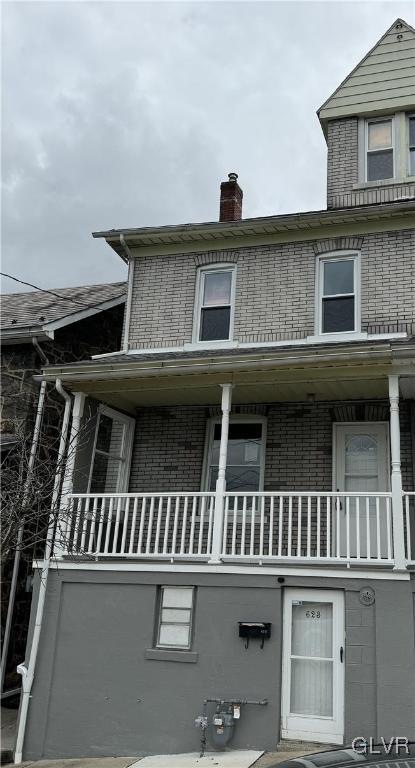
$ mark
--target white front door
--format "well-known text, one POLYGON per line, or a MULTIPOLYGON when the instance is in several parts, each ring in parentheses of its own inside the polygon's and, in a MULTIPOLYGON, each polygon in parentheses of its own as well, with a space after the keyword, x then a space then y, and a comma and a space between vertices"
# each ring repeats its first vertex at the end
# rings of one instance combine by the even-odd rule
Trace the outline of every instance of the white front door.
POLYGON ((344 596, 342 591, 290 588, 285 590, 284 599, 282 701, 282 738, 342 744, 344 732, 344 596))
POLYGON ((334 480, 335 490, 363 494, 358 498, 340 499, 333 526, 333 548, 336 541, 336 524, 338 520, 340 555, 386 558, 390 544, 389 500, 381 497, 376 501, 376 492, 385 492, 389 490, 388 456, 388 425, 384 423, 367 423, 335 424, 335 475, 334 480), (372 497, 364 496, 372 493, 372 497))

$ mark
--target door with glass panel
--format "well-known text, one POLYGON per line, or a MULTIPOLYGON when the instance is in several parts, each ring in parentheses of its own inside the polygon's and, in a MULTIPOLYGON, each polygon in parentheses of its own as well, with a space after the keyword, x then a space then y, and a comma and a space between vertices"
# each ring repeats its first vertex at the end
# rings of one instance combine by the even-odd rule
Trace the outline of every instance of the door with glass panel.
POLYGON ((335 490, 361 494, 357 497, 339 498, 334 504, 333 538, 332 542, 333 554, 339 549, 342 556, 373 558, 386 558, 390 547, 390 501, 383 497, 376 497, 376 492, 387 492, 389 488, 388 457, 388 423, 361 422, 349 424, 336 424, 334 428, 335 440, 335 490))
POLYGON ((344 725, 344 596, 341 590, 287 589, 284 595, 284 618, 282 696, 282 738, 310 740, 326 743, 343 743, 344 725))

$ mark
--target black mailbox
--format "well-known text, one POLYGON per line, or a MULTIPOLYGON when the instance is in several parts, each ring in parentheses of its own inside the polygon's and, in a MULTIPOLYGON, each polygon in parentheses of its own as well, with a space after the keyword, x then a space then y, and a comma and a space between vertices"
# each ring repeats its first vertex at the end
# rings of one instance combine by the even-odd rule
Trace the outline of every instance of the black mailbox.
POLYGON ((271 622, 239 622, 239 637, 246 639, 245 647, 248 648, 249 640, 252 639, 261 639, 261 648, 263 647, 265 639, 269 639, 271 636, 271 622))

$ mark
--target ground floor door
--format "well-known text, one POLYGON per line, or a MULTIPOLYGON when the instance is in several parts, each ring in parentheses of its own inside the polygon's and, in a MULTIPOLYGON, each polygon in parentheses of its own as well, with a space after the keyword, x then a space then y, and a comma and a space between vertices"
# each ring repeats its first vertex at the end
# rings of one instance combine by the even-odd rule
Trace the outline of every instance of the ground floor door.
POLYGON ((344 734, 344 593, 338 590, 323 590, 290 588, 284 591, 283 640, 282 701, 282 738, 342 744, 344 734))

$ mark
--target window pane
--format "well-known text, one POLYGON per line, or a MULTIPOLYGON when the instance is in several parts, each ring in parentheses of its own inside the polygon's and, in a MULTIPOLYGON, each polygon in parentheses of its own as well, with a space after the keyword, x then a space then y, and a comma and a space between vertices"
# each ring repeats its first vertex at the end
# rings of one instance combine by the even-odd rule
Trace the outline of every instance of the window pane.
POLYGON ((354 297, 345 297, 347 298, 323 299, 323 318, 322 327, 323 333, 355 331, 354 312, 354 297))
POLYGON ((411 175, 415 175, 415 149, 411 149, 410 154, 410 173, 411 175))
POLYGON ((181 626, 179 625, 173 625, 165 624, 160 626, 159 637, 159 644, 168 646, 185 647, 189 647, 190 627, 186 625, 181 626))
POLYGON ((105 454, 95 453, 90 489, 90 493, 106 493, 117 492, 118 488, 118 482, 121 464, 121 460, 109 457, 105 454))
POLYGON ((292 645, 291 654, 297 656, 332 658, 333 611, 333 607, 332 603, 315 603, 306 601, 302 601, 302 605, 292 605, 292 645))
POLYGON ((204 289, 203 304, 211 306, 218 305, 230 304, 231 298, 231 290, 232 272, 213 272, 211 273, 206 273, 204 280, 204 289))
POLYGON ((201 321, 200 340, 204 341, 217 340, 225 340, 229 339, 230 319, 230 307, 221 308, 202 309, 201 314, 201 321))
POLYGON ((324 278, 323 293, 327 296, 338 294, 350 293, 354 293, 354 260, 350 260, 338 261, 336 260, 324 262, 324 278))
POLYGON ((393 150, 389 150, 385 151, 373 152, 367 154, 367 160, 368 166, 367 175, 368 181, 379 180, 393 178, 393 150))
POLYGON ((301 715, 333 717, 333 662, 305 659, 292 659, 291 666, 291 677, 290 712, 301 715))
POLYGON ((386 120, 368 124, 368 147, 370 150, 375 149, 387 148, 392 146, 392 120, 386 120))
POLYGON ((98 432, 97 436, 96 449, 107 452, 114 456, 120 456, 121 454, 122 443, 124 428, 124 424, 104 414, 100 414, 98 432))
MULTIPOLYGON (((226 483, 227 491, 240 492, 256 492, 259 490, 260 478, 260 467, 238 466, 230 466, 228 465, 226 469, 226 483)), ((209 490, 214 491, 218 475, 218 466, 214 464, 211 468, 209 490)))
POLYGON ((415 117, 411 117, 409 120, 409 145, 411 146, 415 146, 415 117))
POLYGON ((191 608, 193 595, 193 587, 163 587, 163 608, 169 607, 178 608, 191 608))
POLYGON ((161 617, 162 623, 171 623, 190 624, 190 609, 178 609, 168 608, 162 610, 162 615, 161 617))
MULTIPOLYGON (((261 439, 262 433, 262 424, 259 422, 231 422, 229 426, 228 435, 228 440, 254 440, 261 439)), ((214 431, 214 441, 220 441, 221 435, 221 423, 216 423, 214 431)))

